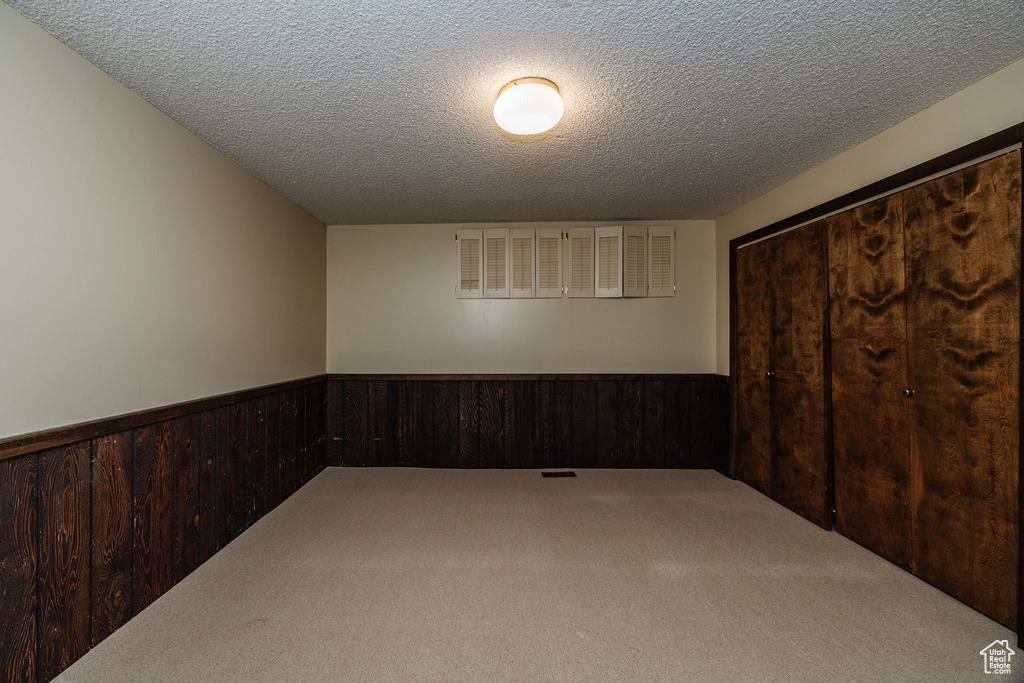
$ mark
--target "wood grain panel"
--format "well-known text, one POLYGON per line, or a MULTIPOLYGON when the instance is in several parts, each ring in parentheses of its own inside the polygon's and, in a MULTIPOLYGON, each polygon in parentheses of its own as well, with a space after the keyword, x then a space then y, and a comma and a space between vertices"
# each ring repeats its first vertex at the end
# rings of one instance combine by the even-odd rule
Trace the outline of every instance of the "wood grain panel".
POLYGON ((399 443, 399 465, 405 467, 414 467, 417 463, 416 440, 416 401, 415 382, 404 379, 401 383, 399 404, 400 408, 402 427, 399 443))
POLYGON ((175 480, 173 484, 174 506, 174 524, 173 583, 179 582, 200 565, 200 484, 201 414, 190 415, 173 420, 173 464, 175 480))
POLYGON ((693 382, 690 388, 690 408, 691 458, 689 463, 691 467, 703 469, 711 468, 715 460, 715 450, 718 446, 715 436, 707 426, 714 422, 715 417, 714 386, 712 382, 693 382))
POLYGON ((644 422, 642 439, 643 449, 643 467, 654 468, 664 468, 666 464, 665 441, 665 384, 661 381, 644 381, 643 386, 643 418, 644 422))
POLYGON ((369 433, 367 421, 368 399, 368 381, 344 381, 344 405, 342 441, 344 445, 342 450, 343 458, 343 464, 347 466, 362 466, 368 464, 369 433))
POLYGON ((713 460, 711 467, 725 476, 729 476, 729 468, 728 455, 730 447, 729 415, 730 405, 730 398, 728 386, 720 382, 709 382, 712 388, 713 398, 713 418, 709 425, 703 425, 702 429, 710 429, 712 433, 713 449, 713 460))
POLYGON ((173 422, 165 421, 135 430, 134 504, 134 551, 133 610, 136 615, 147 607, 173 585, 173 523, 172 512, 173 422))
POLYGON ((505 378, 477 380, 407 379, 403 378, 346 380, 354 389, 331 394, 343 403, 342 409, 327 408, 343 426, 341 443, 360 441, 368 428, 384 446, 384 466, 489 467, 721 467, 727 445, 728 383, 714 376, 637 375, 631 376, 593 375, 565 379, 505 378), (693 387, 700 384, 707 404, 697 418, 692 411, 693 387), (701 439, 702 460, 692 457, 694 439, 701 439), (377 388, 364 392, 362 401, 354 399, 372 383, 377 388))
POLYGON ((537 382, 513 381, 509 383, 512 398, 511 402, 512 410, 512 428, 514 435, 514 446, 512 454, 513 467, 530 468, 535 467, 538 436, 537 411, 537 382))
POLYGON ((537 384, 537 413, 538 435, 537 446, 534 456, 534 467, 541 468, 551 467, 553 462, 554 436, 554 422, 553 381, 539 380, 537 384))
POLYGON ((773 238, 771 276, 775 290, 771 307, 772 410, 771 447, 771 498, 826 529, 832 526, 830 467, 827 445, 824 362, 827 292, 827 271, 825 223, 820 221, 773 238))
POLYGON ((246 475, 248 460, 246 424, 247 420, 246 403, 232 404, 228 410, 228 427, 227 431, 228 447, 228 475, 229 505, 227 519, 227 541, 230 542, 244 531, 246 527, 246 475))
POLYGON ((596 418, 597 422, 596 445, 596 467, 605 468, 616 467, 618 462, 618 391, 617 382, 608 380, 596 381, 596 418))
POLYGON ((228 405, 217 409, 217 426, 216 441, 217 465, 215 503, 216 511, 216 550, 218 551, 227 545, 230 539, 228 531, 229 527, 231 491, 230 463, 229 450, 229 432, 230 410, 228 405))
POLYGON ((316 473, 323 471, 327 465, 327 405, 326 396, 327 382, 322 382, 312 386, 315 409, 313 413, 313 427, 315 451, 316 473))
POLYGON ((133 615, 133 550, 134 528, 133 470, 134 439, 131 431, 108 435, 94 440, 91 543, 92 621, 91 645, 95 646, 127 622, 133 615))
MULTIPOLYGON (((267 429, 266 425, 267 397, 261 397, 248 402, 246 409, 247 427, 246 512, 245 526, 248 528, 266 513, 267 429)), ((306 386, 305 391, 310 390, 306 386)))
POLYGON ((295 391, 295 413, 294 430, 295 456, 295 490, 299 489, 309 480, 309 466, 308 459, 309 453, 306 432, 306 391, 301 389, 295 391))
MULTIPOLYGON (((675 468, 682 468, 691 467, 691 453, 692 449, 691 438, 692 428, 690 423, 691 419, 691 382, 667 381, 665 385, 665 433, 666 467, 675 468)), ((728 394, 727 390, 723 393, 728 394)))
POLYGON ((480 383, 479 402, 480 428, 480 459, 479 466, 487 468, 502 468, 505 463, 505 446, 506 442, 504 412, 505 405, 504 382, 500 381, 486 381, 480 383))
POLYGON ((434 383, 430 381, 422 382, 411 382, 412 388, 412 417, 413 421, 412 434, 412 446, 414 465, 418 467, 434 467, 434 383))
POLYGON ((835 502, 837 531, 904 568, 911 568, 909 401, 901 392, 909 386, 907 373, 905 261, 903 223, 903 197, 897 193, 828 219, 832 402, 835 502))
POLYGON ((434 413, 433 428, 434 445, 433 450, 434 466, 441 467, 459 467, 460 441, 460 383, 453 381, 439 381, 434 384, 433 391, 433 409, 434 413))
POLYGON ((642 462, 643 434, 643 386, 641 381, 623 381, 618 383, 618 424, 617 428, 618 446, 618 459, 617 466, 632 468, 640 467, 642 462))
POLYGON ((327 381, 326 386, 326 410, 327 414, 326 435, 326 460, 328 466, 340 466, 344 464, 344 422, 346 405, 344 401, 344 389, 345 383, 341 381, 327 381))
POLYGON ((388 382, 373 380, 368 383, 367 420, 369 432, 366 465, 374 467, 384 466, 388 464, 387 459, 390 434, 390 425, 388 409, 388 382))
POLYGON ((415 454, 413 449, 414 423, 413 382, 405 380, 389 382, 388 396, 389 418, 391 437, 389 445, 387 463, 391 466, 411 467, 415 465, 415 454))
POLYGON ((459 381, 459 388, 459 468, 477 468, 481 466, 480 411, 480 382, 470 381, 459 381))
POLYGON ((908 253, 909 382, 916 393, 911 401, 911 438, 913 566, 919 576, 1013 629, 1016 623, 1019 415, 1020 247, 1020 154, 1016 151, 906 191, 904 198, 908 253))
POLYGON ((266 467, 265 482, 266 508, 267 512, 276 508, 282 500, 281 485, 282 455, 281 406, 281 394, 267 396, 266 411, 266 467))
MULTIPOLYGON (((90 647, 90 523, 91 443, 86 441, 42 452, 39 456, 39 527, 40 531, 38 568, 39 612, 39 677, 41 681, 49 681, 87 652, 90 647)), ((5 622, 4 629, 9 628, 11 623, 5 622)))
MULTIPOLYGON (((733 399, 733 470, 737 479, 766 494, 771 493, 771 404, 770 361, 772 292, 774 288, 770 273, 772 247, 770 242, 766 241, 750 245, 736 252, 736 318, 734 364, 731 370, 733 399)), ((695 452, 692 457, 701 458, 695 452)))
POLYGON ((280 484, 279 488, 280 500, 283 501, 293 494, 297 487, 296 474, 296 464, 297 446, 296 441, 297 399, 295 391, 286 391, 281 394, 280 405, 280 484))
POLYGON ((5 681, 33 683, 37 680, 37 568, 39 530, 38 523, 37 455, 29 455, 0 461, 0 572, 0 584, 3 590, 0 602, 0 679, 5 681))
POLYGON ((214 555, 217 549, 217 509, 216 505, 217 487, 217 411, 205 411, 201 413, 200 462, 200 563, 204 562, 214 555))
POLYGON ((572 459, 572 409, 571 380, 557 380, 552 383, 552 458, 550 466, 564 468, 573 466, 572 459))
POLYGON ((501 467, 508 468, 516 468, 519 457, 517 453, 519 433, 517 423, 517 408, 515 404, 517 393, 513 386, 521 382, 510 380, 498 380, 502 386, 503 403, 502 401, 503 415, 502 444, 501 448, 503 459, 501 467))
POLYGON ((597 386, 595 382, 589 381, 573 381, 571 385, 572 407, 572 432, 571 436, 572 452, 572 462, 574 467, 595 467, 597 460, 597 386))

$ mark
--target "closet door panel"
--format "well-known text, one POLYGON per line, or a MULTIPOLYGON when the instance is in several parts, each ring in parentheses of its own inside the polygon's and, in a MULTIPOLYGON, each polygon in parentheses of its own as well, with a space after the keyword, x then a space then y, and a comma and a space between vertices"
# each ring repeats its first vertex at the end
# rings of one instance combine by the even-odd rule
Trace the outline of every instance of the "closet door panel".
POLYGON ((735 474, 737 478, 765 494, 770 493, 771 474, 770 423, 770 385, 767 373, 770 367, 769 352, 771 285, 769 278, 769 265, 771 258, 770 241, 764 241, 736 250, 736 290, 737 318, 735 367, 732 372, 736 395, 735 440, 735 474))
POLYGON ((911 555, 909 455, 909 399, 901 394, 907 387, 906 305, 902 195, 892 195, 828 219, 828 248, 830 300, 830 342, 836 531, 908 570, 911 555))
POLYGON ((1020 155, 1017 151, 936 180, 904 193, 908 246, 908 314, 910 384, 913 389, 911 446, 913 517, 913 560, 915 573, 1001 623, 1016 629, 1018 435, 1020 294, 1020 155))
POLYGON ((772 410, 771 433, 771 496, 785 506, 825 528, 831 528, 830 464, 828 459, 826 397, 824 362, 827 292, 827 265, 824 220, 772 238, 771 282, 774 292, 771 306, 772 410))

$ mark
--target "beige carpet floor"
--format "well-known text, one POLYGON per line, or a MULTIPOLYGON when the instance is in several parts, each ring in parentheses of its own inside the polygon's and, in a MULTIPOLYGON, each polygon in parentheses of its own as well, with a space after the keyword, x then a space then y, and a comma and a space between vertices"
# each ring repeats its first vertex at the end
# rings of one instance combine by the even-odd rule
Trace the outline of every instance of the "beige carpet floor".
MULTIPOLYGON (((67 671, 58 681, 545 681, 1008 681, 1019 676, 985 676, 979 651, 995 639, 1008 639, 1016 651, 1015 634, 839 535, 821 530, 742 484, 710 471, 578 470, 578 478, 543 479, 537 471, 380 469, 328 469, 67 671)), ((1024 671, 1024 652, 1013 669, 1024 671)))

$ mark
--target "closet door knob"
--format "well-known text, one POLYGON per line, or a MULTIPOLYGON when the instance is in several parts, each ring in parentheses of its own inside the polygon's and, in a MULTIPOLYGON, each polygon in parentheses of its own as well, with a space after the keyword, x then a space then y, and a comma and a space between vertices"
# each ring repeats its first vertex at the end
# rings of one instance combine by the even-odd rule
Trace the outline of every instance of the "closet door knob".
POLYGON ((902 392, 903 396, 908 397, 912 397, 914 394, 914 390, 907 388, 908 389, 903 389, 902 392))
POLYGON ((767 376, 765 377, 771 377, 773 376, 773 372, 771 371, 766 371, 765 375, 767 376))

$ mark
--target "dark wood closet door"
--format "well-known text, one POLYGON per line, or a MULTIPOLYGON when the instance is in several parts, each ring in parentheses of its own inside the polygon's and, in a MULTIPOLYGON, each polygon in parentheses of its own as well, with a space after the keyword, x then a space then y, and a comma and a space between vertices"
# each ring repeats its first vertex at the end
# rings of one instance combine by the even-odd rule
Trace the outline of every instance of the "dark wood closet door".
POLYGON ((735 366, 732 371, 735 395, 735 477, 767 495, 770 491, 771 473, 769 368, 769 352, 771 285, 769 274, 771 255, 770 241, 762 241, 736 251, 736 294, 737 318, 735 366))
POLYGON ((827 443, 827 422, 824 362, 827 292, 827 272, 825 222, 819 221, 771 239, 772 255, 771 276, 773 291, 771 310, 771 356, 772 360, 771 395, 771 497, 792 510, 825 528, 832 526, 830 481, 831 477, 827 443))
POLYGON ((1016 151, 906 191, 904 199, 907 240, 909 363, 913 428, 911 434, 913 562, 915 573, 1001 623, 1016 629, 1018 435, 1020 294, 1020 154, 1016 151))
POLYGON ((896 194, 839 214, 828 220, 830 342, 836 531, 908 570, 911 558, 909 452, 909 399, 902 394, 907 387, 906 307, 902 195, 896 194))

